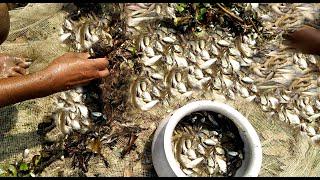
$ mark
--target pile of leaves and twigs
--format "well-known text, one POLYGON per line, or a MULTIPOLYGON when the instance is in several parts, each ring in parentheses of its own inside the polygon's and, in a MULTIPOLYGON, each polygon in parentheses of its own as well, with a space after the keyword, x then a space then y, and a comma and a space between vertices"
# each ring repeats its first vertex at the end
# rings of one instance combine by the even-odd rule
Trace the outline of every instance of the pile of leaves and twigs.
POLYGON ((203 33, 204 29, 208 29, 216 27, 219 27, 233 35, 235 37, 245 35, 251 33, 256 33, 262 37, 260 38, 271 38, 270 34, 264 32, 260 19, 255 11, 251 8, 245 7, 243 3, 180 3, 176 3, 175 8, 176 18, 170 19, 171 18, 166 19, 164 24, 168 24, 172 27, 179 31, 183 34, 188 34, 190 33, 200 37, 203 33))

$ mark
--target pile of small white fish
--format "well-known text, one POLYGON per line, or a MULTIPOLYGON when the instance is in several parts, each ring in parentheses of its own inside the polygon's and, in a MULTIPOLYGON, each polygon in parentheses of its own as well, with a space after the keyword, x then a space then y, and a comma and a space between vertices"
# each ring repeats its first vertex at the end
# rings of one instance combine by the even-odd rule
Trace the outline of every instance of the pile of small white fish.
MULTIPOLYGON (((131 87, 136 88, 131 93, 131 102, 142 110, 147 111, 161 103, 165 105, 169 103, 169 99, 176 98, 184 98, 189 96, 195 91, 210 91, 221 94, 230 99, 243 98, 250 102, 256 102, 260 104, 262 109, 272 116, 279 116, 280 120, 293 124, 301 125, 301 130, 306 132, 315 141, 320 140, 320 130, 316 122, 320 117, 320 75, 310 70, 319 60, 319 56, 299 54, 287 50, 281 45, 282 41, 281 35, 287 30, 293 29, 302 24, 304 19, 315 19, 319 4, 269 4, 247 3, 247 7, 256 11, 261 19, 264 29, 271 34, 278 34, 274 39, 269 41, 262 47, 257 46, 258 33, 252 33, 242 37, 242 43, 236 46, 234 35, 223 30, 218 26, 211 26, 202 30, 206 36, 196 38, 192 36, 183 36, 173 29, 167 28, 151 22, 155 22, 163 17, 175 18, 174 3, 166 4, 138 3, 136 4, 127 4, 125 12, 127 18, 127 30, 132 33, 132 44, 139 44, 138 54, 143 54, 137 59, 131 61, 144 64, 141 74, 137 74, 139 81, 134 81, 131 87), (227 47, 227 51, 220 56, 221 49, 227 47)), ((69 40, 76 45, 76 51, 90 50, 90 44, 103 37, 108 38, 108 32, 90 29, 90 27, 96 27, 103 30, 101 21, 106 22, 110 20, 97 19, 95 22, 93 16, 90 21, 85 21, 84 26, 74 26, 66 21, 61 39, 65 43, 69 40)))
POLYGON ((108 33, 108 29, 104 29, 109 25, 110 20, 111 21, 109 16, 106 16, 106 18, 99 18, 94 14, 88 14, 87 18, 81 17, 78 21, 74 21, 70 18, 66 19, 60 31, 60 42, 67 44, 72 47, 78 52, 88 51, 93 53, 92 45, 100 40, 102 40, 106 43, 111 46, 113 45, 112 40, 112 36, 108 33))
POLYGON ((103 114, 99 112, 90 112, 88 108, 84 103, 83 91, 81 87, 77 88, 77 89, 59 93, 59 96, 55 97, 55 101, 57 109, 52 116, 59 130, 65 135, 67 135, 74 131, 78 131, 82 133, 86 133, 92 124, 92 120, 99 117, 103 117, 103 114))
MULTIPOLYGON (((293 124, 299 124, 303 130, 316 141, 320 138, 318 126, 315 122, 320 118, 320 76, 316 73, 309 70, 319 60, 319 56, 299 54, 285 50, 281 43, 284 30, 291 30, 302 24, 304 19, 315 19, 319 4, 313 6, 309 4, 276 4, 268 5, 264 4, 248 3, 247 6, 253 8, 261 19, 264 29, 270 33, 279 34, 274 39, 266 43, 265 47, 257 47, 258 33, 252 33, 242 37, 243 41, 240 46, 236 46, 234 37, 216 26, 208 28, 209 39, 181 37, 175 30, 159 26, 155 26, 149 33, 140 32, 139 49, 143 54, 139 61, 146 66, 140 75, 147 78, 147 82, 152 82, 149 87, 150 93, 139 93, 141 89, 137 89, 137 94, 131 101, 137 101, 142 110, 148 110, 159 101, 166 105, 168 97, 181 98, 189 96, 196 90, 211 91, 215 93, 221 93, 233 100, 241 97, 250 102, 254 101, 261 104, 262 109, 272 115, 278 115, 281 120, 293 124), (228 47, 227 51, 219 58, 217 58, 222 47, 228 47), (213 69, 217 72, 213 75, 213 69)), ((155 14, 167 14, 173 18, 172 4, 166 6, 158 5, 140 6, 139 10, 133 10, 128 15, 131 21, 135 20, 148 21, 139 16, 149 17, 155 14)), ((142 29, 146 22, 134 26, 136 30, 142 29)), ((141 88, 137 85, 133 87, 141 88)))
MULTIPOLYGON (((233 143, 241 141, 241 137, 235 138, 239 133, 227 131, 226 129, 221 130, 219 127, 213 127, 214 124, 218 126, 215 118, 209 113, 198 112, 201 116, 191 115, 181 120, 189 123, 179 126, 180 122, 174 131, 172 147, 176 159, 183 172, 188 176, 233 176, 238 168, 241 166, 243 158, 243 143, 242 146, 233 143), (233 145, 225 146, 226 142, 233 145), (227 137, 229 137, 228 141, 226 141, 227 137), (205 124, 206 120, 208 124, 205 124)), ((227 123, 224 120, 223 123, 227 123)))
MULTIPOLYGON (((80 17, 79 21, 74 21, 69 18, 65 19, 65 21, 60 31, 60 41, 65 44, 73 48, 77 52, 89 52, 92 54, 94 54, 92 46, 96 43, 101 40, 108 46, 113 46, 113 41, 112 36, 108 33, 108 29, 110 20, 110 16, 106 16, 106 18, 98 18, 94 13, 86 15, 88 17, 80 17)), ((73 131, 79 131, 84 134, 89 128, 92 124, 92 120, 97 118, 102 117, 106 119, 102 112, 90 112, 84 102, 83 92, 83 88, 80 87, 74 90, 71 90, 60 93, 57 94, 55 101, 57 106, 57 110, 53 114, 52 116, 57 126, 61 132, 65 135, 69 134, 73 131)))

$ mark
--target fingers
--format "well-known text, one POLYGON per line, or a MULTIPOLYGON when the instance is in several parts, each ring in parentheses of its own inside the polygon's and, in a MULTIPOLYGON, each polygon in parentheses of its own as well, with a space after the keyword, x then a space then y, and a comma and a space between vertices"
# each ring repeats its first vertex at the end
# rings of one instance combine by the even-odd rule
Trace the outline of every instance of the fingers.
POLYGON ((292 41, 293 40, 292 33, 288 34, 283 34, 282 37, 287 40, 292 41))
POLYGON ((11 57, 9 58, 13 58, 13 62, 17 65, 20 63, 24 63, 25 62, 24 58, 16 57, 11 57))
POLYGON ((27 68, 31 65, 32 61, 29 59, 22 58, 16 57, 9 57, 14 59, 13 60, 14 64, 21 67, 22 68, 27 68))
POLYGON ((8 77, 12 77, 21 76, 23 75, 13 70, 10 70, 8 73, 8 77))
POLYGON ((76 53, 76 56, 83 59, 88 59, 90 56, 90 54, 88 53, 76 53))
POLYGON ((13 67, 12 70, 22 75, 25 75, 26 74, 26 70, 23 68, 16 66, 17 67, 13 67))
POLYGON ((109 63, 107 59, 105 58, 96 58, 98 59, 93 59, 89 61, 96 69, 101 70, 102 70, 106 69, 109 63))
POLYGON ((110 73, 108 69, 106 69, 102 71, 97 72, 99 73, 99 77, 105 77, 109 75, 110 73))
POLYGON ((31 64, 33 62, 21 62, 23 63, 19 63, 18 66, 22 68, 28 68, 31 64))

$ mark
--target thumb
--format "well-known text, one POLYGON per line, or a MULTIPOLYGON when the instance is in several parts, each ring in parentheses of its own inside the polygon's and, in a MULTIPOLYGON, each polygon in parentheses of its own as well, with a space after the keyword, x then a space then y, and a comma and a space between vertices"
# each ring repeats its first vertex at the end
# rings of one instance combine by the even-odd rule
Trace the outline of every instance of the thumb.
POLYGON ((109 75, 110 73, 108 69, 104 69, 106 70, 100 71, 98 73, 100 78, 101 77, 105 77, 109 75))

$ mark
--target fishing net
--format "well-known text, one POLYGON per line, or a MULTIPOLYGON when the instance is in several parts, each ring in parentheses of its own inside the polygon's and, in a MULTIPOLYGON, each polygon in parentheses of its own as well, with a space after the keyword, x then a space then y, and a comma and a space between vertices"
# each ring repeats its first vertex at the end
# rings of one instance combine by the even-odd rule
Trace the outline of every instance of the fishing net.
MULTIPOLYGON (((88 170, 87 176, 157 176, 152 166, 151 151, 151 145, 154 132, 159 122, 172 110, 182 106, 188 102, 199 99, 209 99, 224 102, 232 106, 242 113, 252 124, 259 135, 262 144, 263 154, 262 167, 259 176, 320 176, 320 159, 318 147, 310 143, 309 139, 300 133, 299 128, 291 126, 275 117, 271 118, 258 106, 254 103, 249 103, 240 98, 235 101, 227 100, 222 96, 214 93, 204 93, 195 94, 188 100, 184 100, 176 101, 164 110, 164 107, 158 106, 147 112, 134 111, 130 112, 125 112, 128 122, 133 121, 141 127, 147 129, 139 132, 136 144, 136 149, 128 154, 124 158, 120 158, 121 146, 128 142, 120 139, 118 144, 114 149, 105 148, 103 151, 109 162, 110 166, 107 169, 100 158, 94 157, 90 160, 88 170)), ((11 23, 11 27, 9 36, 6 42, 0 46, 0 52, 10 55, 28 57, 34 60, 29 69, 30 73, 38 71, 44 68, 55 58, 70 50, 58 41, 60 28, 63 23, 66 12, 74 7, 61 4, 49 3, 33 4, 29 3, 26 7, 10 11, 11 23)), ((48 120, 48 118, 56 108, 53 104, 53 96, 26 101, 0 109, 0 163, 11 163, 16 159, 22 157, 22 153, 26 148, 30 149, 30 156, 38 154, 41 148, 41 136, 37 134, 38 124, 48 120)), ((68 157, 60 160, 55 161, 42 172, 40 176, 79 176, 83 175, 78 170, 71 167, 71 161, 68 157)))

